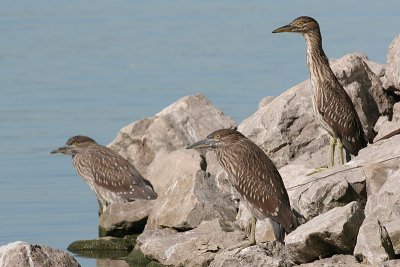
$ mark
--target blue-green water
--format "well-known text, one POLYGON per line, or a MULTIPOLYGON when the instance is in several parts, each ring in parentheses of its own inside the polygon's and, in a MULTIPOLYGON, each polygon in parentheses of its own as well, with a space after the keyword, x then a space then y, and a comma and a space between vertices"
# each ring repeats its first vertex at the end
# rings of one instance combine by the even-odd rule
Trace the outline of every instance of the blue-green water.
MULTIPOLYGON (((1 1, 0 20, 0 245, 19 240, 47 245, 64 250, 73 240, 97 238, 97 203, 93 194, 75 173, 69 158, 49 155, 51 150, 63 144, 71 135, 86 134, 104 144, 111 142, 120 128, 141 118, 151 116, 182 96, 202 92, 213 101, 215 105, 239 123, 255 111, 261 98, 270 95, 277 95, 306 78, 308 74, 305 63, 305 46, 302 37, 291 34, 272 35, 271 31, 300 15, 311 15, 319 21, 322 29, 325 51, 329 57, 340 57, 348 53, 359 51, 368 55, 371 60, 385 63, 388 45, 400 32, 400 1, 227 1, 41 1, 1 1)), ((77 258, 83 266, 96 266, 95 259, 77 258)))

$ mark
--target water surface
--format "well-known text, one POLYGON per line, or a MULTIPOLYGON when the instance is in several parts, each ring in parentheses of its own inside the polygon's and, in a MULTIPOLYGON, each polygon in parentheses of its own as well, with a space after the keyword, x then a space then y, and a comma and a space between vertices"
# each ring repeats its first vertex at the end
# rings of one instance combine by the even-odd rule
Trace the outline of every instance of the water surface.
MULTIPOLYGON (((318 20, 322 28, 325 52, 330 57, 338 57, 357 51, 367 54, 371 60, 385 63, 388 45, 400 31, 400 1, 295 1, 141 1, 3 1, 0 13, 0 191, 0 245, 19 240, 47 245, 64 250, 72 241, 97 238, 97 203, 93 194, 75 173, 68 157, 48 155, 51 150, 63 144, 72 135, 85 134, 104 144, 111 142, 120 128, 141 118, 151 116, 181 97, 202 91, 219 108, 239 123, 257 110, 259 100, 265 96, 278 94, 307 78, 308 74, 305 63, 305 46, 302 37, 292 34, 272 35, 271 31, 300 15, 310 15, 318 20)), ((95 260, 78 257, 82 266, 96 266, 95 260)))

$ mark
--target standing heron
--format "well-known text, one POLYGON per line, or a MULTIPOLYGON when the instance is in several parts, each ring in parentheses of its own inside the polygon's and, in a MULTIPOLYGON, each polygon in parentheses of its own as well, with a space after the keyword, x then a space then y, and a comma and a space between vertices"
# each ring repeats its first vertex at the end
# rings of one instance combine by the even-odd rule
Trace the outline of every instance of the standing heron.
POLYGON ((97 198, 99 205, 99 214, 103 213, 109 204, 117 202, 130 202, 139 199, 153 199, 158 198, 151 183, 147 180, 124 158, 117 153, 106 147, 98 144, 91 138, 84 136, 75 136, 70 138, 64 146, 52 151, 51 154, 59 153, 71 155, 74 166, 77 172, 90 187, 94 192, 97 198))
POLYGON ((280 242, 284 241, 285 233, 290 233, 297 225, 290 206, 289 198, 282 179, 278 171, 273 163, 261 148, 242 134, 234 129, 221 129, 212 133, 205 139, 195 143, 187 147, 188 149, 201 148, 206 148, 213 149, 220 165, 227 171, 231 183, 239 193, 243 202, 253 216, 250 227, 250 245, 255 244, 255 227, 256 219, 263 219, 267 218, 271 219, 272 224, 276 240, 280 242))
POLYGON ((344 164, 343 145, 347 152, 354 155, 358 154, 359 150, 367 146, 367 142, 360 120, 353 104, 350 98, 330 68, 328 59, 325 54, 322 47, 322 39, 318 22, 314 18, 303 16, 297 18, 287 25, 281 27, 274 30, 273 33, 290 32, 300 33, 304 36, 307 48, 306 50, 307 60, 312 88, 312 104, 316 118, 319 123, 330 135, 330 152, 329 167, 334 166, 334 156, 336 142, 338 147, 340 155, 340 164, 344 164))

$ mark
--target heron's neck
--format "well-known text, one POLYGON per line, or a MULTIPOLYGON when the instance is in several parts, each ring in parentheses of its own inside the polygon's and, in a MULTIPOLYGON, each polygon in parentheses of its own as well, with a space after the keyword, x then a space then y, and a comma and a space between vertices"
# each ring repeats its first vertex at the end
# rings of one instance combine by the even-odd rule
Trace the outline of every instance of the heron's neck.
POLYGON ((303 35, 305 39, 307 48, 306 50, 307 58, 307 62, 309 69, 310 77, 312 84, 318 84, 324 82, 325 79, 331 79, 331 75, 334 75, 329 65, 329 61, 324 52, 322 46, 322 39, 321 35, 319 31, 314 31, 316 32, 311 32, 303 35))

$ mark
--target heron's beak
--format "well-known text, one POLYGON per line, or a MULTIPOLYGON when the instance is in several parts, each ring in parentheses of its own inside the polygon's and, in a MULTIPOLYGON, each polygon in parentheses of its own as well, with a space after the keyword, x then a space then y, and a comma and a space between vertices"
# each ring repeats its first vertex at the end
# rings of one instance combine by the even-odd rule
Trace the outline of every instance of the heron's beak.
POLYGON ((60 147, 50 152, 50 154, 62 153, 63 154, 70 154, 71 146, 62 146, 64 147, 60 147))
POLYGON ((288 32, 292 32, 295 31, 295 27, 290 25, 290 24, 287 25, 283 26, 276 29, 271 32, 274 33, 288 32))
POLYGON ((215 147, 215 143, 214 139, 206 139, 199 141, 192 144, 187 147, 186 149, 190 149, 201 148, 215 147))

